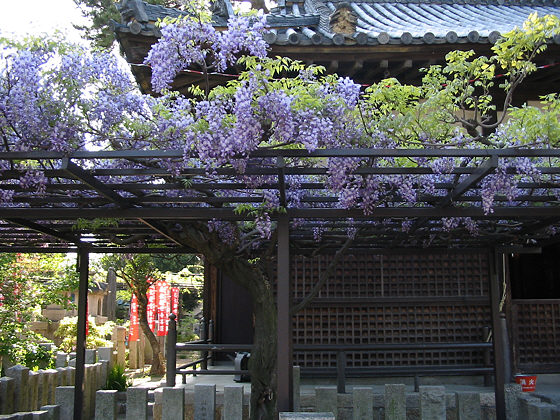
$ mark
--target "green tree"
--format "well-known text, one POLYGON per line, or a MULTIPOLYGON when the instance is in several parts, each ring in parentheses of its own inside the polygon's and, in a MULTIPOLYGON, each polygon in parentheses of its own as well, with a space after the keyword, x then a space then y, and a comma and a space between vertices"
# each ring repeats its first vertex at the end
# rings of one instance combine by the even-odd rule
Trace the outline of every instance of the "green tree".
MULTIPOLYGON (((76 29, 82 31, 85 39, 91 41, 92 45, 98 48, 105 49, 110 49, 113 45, 115 38, 115 34, 111 28, 110 23, 112 21, 121 22, 121 17, 117 7, 117 2, 114 0, 74 0, 74 3, 80 8, 82 15, 90 20, 90 25, 74 25, 76 29)), ((170 7, 180 8, 180 1, 168 0, 144 0, 150 4, 155 4, 170 7)))
POLYGON ((28 329, 28 324, 31 320, 40 318, 42 308, 49 304, 58 304, 64 307, 70 307, 67 292, 77 289, 77 274, 67 262, 63 254, 22 254, 2 253, 0 257, 0 355, 7 357, 14 362, 25 364, 33 369, 39 361, 45 357, 44 353, 37 344, 48 340, 28 329))

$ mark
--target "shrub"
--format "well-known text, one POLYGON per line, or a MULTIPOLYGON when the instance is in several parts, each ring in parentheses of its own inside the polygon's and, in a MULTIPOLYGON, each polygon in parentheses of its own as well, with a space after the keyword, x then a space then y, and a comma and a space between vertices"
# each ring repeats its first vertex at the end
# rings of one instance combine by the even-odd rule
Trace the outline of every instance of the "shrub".
MULTIPOLYGON (((102 325, 96 325, 93 318, 89 317, 89 332, 86 338, 86 348, 93 348, 112 346, 112 342, 109 340, 115 324, 114 322, 110 321, 102 325)), ((54 334, 57 337, 62 338, 62 341, 59 347, 63 351, 68 352, 76 350, 77 324, 77 317, 65 317, 60 321, 57 329, 54 334)))
POLYGON ((120 392, 125 391, 128 387, 132 385, 132 381, 126 377, 124 367, 116 364, 111 369, 108 374, 107 381, 105 387, 106 390, 116 390, 120 392))

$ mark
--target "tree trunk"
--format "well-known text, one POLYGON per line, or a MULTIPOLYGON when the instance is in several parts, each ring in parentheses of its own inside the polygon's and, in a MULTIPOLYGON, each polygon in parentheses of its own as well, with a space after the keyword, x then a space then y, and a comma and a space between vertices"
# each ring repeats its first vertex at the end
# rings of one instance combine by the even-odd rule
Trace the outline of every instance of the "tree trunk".
POLYGON ((157 339, 150 328, 147 319, 147 299, 145 295, 143 296, 137 296, 139 317, 139 323, 152 348, 152 356, 151 366, 149 374, 158 376, 165 374, 165 365, 162 353, 157 339))
POLYGON ((242 259, 235 259, 228 264, 220 264, 219 268, 228 273, 230 278, 246 288, 252 297, 255 327, 253 348, 249 362, 249 369, 251 377, 251 420, 273 420, 276 416, 276 407, 277 397, 276 393, 277 379, 277 319, 276 306, 271 285, 267 278, 256 268, 251 266, 248 262, 242 259))
POLYGON ((277 318, 276 305, 270 281, 258 265, 250 263, 247 256, 236 256, 236 250, 220 241, 218 235, 209 232, 206 223, 183 223, 179 241, 203 254, 209 262, 228 275, 228 277, 249 291, 252 299, 255 328, 253 348, 249 362, 249 370, 251 377, 251 420, 272 420, 276 418, 277 410, 276 404, 277 400, 276 392, 277 384, 277 318))

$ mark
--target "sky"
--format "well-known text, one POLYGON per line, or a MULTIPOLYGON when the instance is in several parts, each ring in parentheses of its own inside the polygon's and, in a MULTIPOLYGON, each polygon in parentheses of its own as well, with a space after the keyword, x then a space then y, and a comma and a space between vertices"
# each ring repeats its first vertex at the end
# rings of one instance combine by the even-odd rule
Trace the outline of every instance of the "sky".
POLYGON ((0 0, 0 36, 4 36, 46 33, 51 34, 57 29, 68 35, 69 39, 73 41, 79 41, 80 37, 79 32, 72 27, 72 23, 84 24, 85 20, 81 15, 80 11, 75 5, 73 0, 0 0))

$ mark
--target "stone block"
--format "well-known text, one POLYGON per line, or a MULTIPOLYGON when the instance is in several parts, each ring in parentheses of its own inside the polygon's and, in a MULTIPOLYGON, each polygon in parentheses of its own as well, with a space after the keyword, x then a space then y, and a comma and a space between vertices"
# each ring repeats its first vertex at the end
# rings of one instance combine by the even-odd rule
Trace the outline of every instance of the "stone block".
POLYGON ((58 368, 62 368, 67 366, 68 360, 68 354, 66 353, 61 352, 57 352, 56 356, 55 367, 58 368))
MULTIPOLYGON (((184 388, 180 388, 164 387, 162 397, 162 420, 171 420, 184 419, 184 415, 185 403, 184 405, 185 393, 184 388)), ((198 417, 195 415, 196 420, 205 420, 207 417, 198 417)))
POLYGON ((9 414, 15 411, 14 403, 15 381, 12 377, 0 377, 0 414, 9 414))
POLYGON ((129 387, 127 390, 126 417, 126 420, 147 420, 148 416, 148 388, 133 387, 129 387))
POLYGON ((49 417, 46 417, 50 420, 60 420, 60 406, 58 405, 46 405, 39 408, 42 409, 40 410, 46 411, 49 413, 49 417))
POLYGON ((551 409, 551 419, 554 420, 560 420, 560 406, 556 406, 551 409))
POLYGON ((554 405, 542 402, 530 402, 528 405, 528 409, 529 415, 528 419, 531 420, 552 420, 552 408, 556 408, 554 405))
POLYGON ((216 395, 216 385, 206 385, 200 384, 194 386, 194 417, 198 420, 215 420, 216 395))
POLYGON ((243 386, 242 385, 238 386, 224 386, 224 399, 223 420, 243 420, 243 386))
POLYGON ((373 392, 372 388, 366 387, 354 387, 352 395, 352 406, 353 420, 369 420, 373 418, 373 392))
POLYGON ((336 416, 332 413, 323 412, 325 413, 317 412, 313 413, 309 412, 280 412, 279 415, 279 420, 334 420, 336 416))
POLYGON ((338 410, 337 391, 336 387, 315 387, 315 396, 316 400, 315 407, 315 412, 330 412, 334 414, 336 419, 338 410))
POLYGON ((293 369, 293 408, 295 412, 300 411, 301 407, 300 389, 301 383, 301 370, 300 366, 294 366, 293 369))
POLYGON ((55 404, 60 407, 60 420, 73 420, 74 414, 74 386, 65 386, 63 387, 57 387, 55 395, 55 404))
POLYGON ((13 377, 15 386, 14 389, 14 410, 21 411, 28 411, 29 407, 28 402, 28 392, 26 392, 28 385, 29 372, 29 368, 20 365, 16 365, 7 369, 6 370, 6 376, 13 377))
POLYGON ((96 350, 94 349, 85 349, 85 364, 95 364, 96 362, 96 350))
POLYGON ((28 411, 24 412, 19 412, 13 413, 17 415, 17 419, 20 420, 33 420, 33 413, 31 412, 28 411))
POLYGON ((457 392, 456 397, 457 419, 460 420, 477 420, 481 419, 481 413, 480 394, 477 392, 457 392))
POLYGON ((117 390, 100 390, 96 392, 95 413, 95 420, 116 420, 117 416, 117 390))
POLYGON ((32 419, 35 420, 48 420, 50 419, 48 411, 40 410, 35 410, 37 411, 32 411, 32 419))
POLYGON ((405 384, 386 384, 385 387, 385 404, 384 402, 385 418, 387 420, 406 420, 406 401, 405 384))
POLYGON ((0 420, 18 420, 19 418, 18 414, 14 413, 10 414, 8 414, 0 415, 0 420))
POLYGON ((420 418, 434 420, 446 420, 446 413, 445 390, 444 386, 419 386, 420 402, 420 418))

